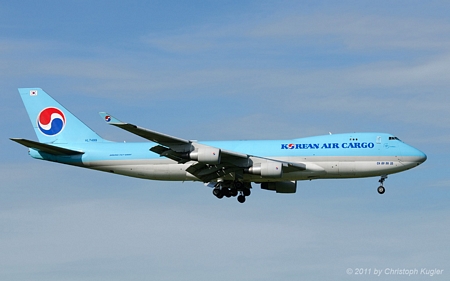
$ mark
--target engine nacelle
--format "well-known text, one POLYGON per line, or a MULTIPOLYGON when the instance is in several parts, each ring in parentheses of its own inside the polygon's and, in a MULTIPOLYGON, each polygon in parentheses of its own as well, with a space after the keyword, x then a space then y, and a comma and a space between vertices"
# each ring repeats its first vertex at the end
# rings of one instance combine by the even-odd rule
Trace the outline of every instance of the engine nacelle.
POLYGON ((273 161, 266 161, 268 162, 258 163, 253 165, 252 167, 248 168, 248 173, 257 175, 261 175, 263 177, 273 177, 278 178, 282 177, 283 172, 282 171, 282 163, 273 161))
POLYGON ((196 161, 207 164, 220 164, 221 156, 221 151, 219 148, 209 147, 201 147, 196 150, 189 153, 189 158, 196 161))
POLYGON ((289 181, 286 181, 282 182, 265 182, 261 183, 261 189, 272 190, 276 191, 278 193, 296 193, 297 183, 296 181, 293 182, 289 181))

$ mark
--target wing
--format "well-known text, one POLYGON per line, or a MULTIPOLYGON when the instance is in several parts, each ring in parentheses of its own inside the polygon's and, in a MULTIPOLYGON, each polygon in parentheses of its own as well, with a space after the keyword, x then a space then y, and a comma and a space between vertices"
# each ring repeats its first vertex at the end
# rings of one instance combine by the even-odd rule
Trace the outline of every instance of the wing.
POLYGON ((161 133, 143 128, 137 126, 133 124, 121 122, 121 121, 108 114, 105 112, 101 112, 99 113, 108 124, 115 126, 137 135, 142 137, 148 140, 162 145, 166 147, 170 147, 172 150, 182 152, 188 151, 190 149, 191 141, 171 136, 161 133))
POLYGON ((245 172, 263 176, 276 177, 281 176, 282 172, 289 172, 306 170, 306 165, 302 163, 295 163, 276 160, 218 148, 202 144, 139 127, 133 124, 123 122, 104 112, 100 112, 100 116, 109 124, 120 128, 158 144, 150 148, 151 151, 160 155, 181 163, 186 163, 192 161, 196 161, 186 170, 204 182, 208 182, 225 176, 230 174, 238 178, 245 172))

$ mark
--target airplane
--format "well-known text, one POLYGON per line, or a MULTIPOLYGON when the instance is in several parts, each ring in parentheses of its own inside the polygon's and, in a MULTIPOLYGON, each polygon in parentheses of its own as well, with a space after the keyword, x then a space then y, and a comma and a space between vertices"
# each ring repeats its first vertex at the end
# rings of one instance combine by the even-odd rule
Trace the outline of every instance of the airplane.
POLYGON ((295 193, 297 189, 297 181, 305 180, 374 177, 380 177, 377 192, 382 195, 385 191, 384 182, 388 175, 401 172, 416 167, 428 158, 423 152, 403 142, 393 135, 385 133, 357 133, 335 134, 283 140, 206 141, 195 141, 172 136, 123 122, 105 112, 99 113, 106 123, 142 137, 148 141, 130 143, 109 141, 102 138, 44 91, 40 88, 18 88, 19 92, 39 141, 17 138, 10 139, 29 148, 29 155, 33 158, 143 179, 171 181, 199 181, 212 188, 212 192, 217 198, 230 197, 237 197, 238 202, 243 203, 251 193, 252 183, 259 184, 261 189, 274 191, 278 193, 295 193))

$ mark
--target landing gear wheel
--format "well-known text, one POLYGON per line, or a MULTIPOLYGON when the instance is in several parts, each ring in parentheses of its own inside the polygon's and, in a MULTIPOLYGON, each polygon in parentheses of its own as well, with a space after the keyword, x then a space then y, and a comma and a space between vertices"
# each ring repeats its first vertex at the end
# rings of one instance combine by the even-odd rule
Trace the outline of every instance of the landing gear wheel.
POLYGON ((222 199, 224 195, 222 191, 222 190, 216 188, 214 189, 213 190, 213 195, 215 195, 218 199, 222 199))
POLYGON ((383 186, 379 186, 377 190, 379 194, 384 194, 385 192, 385 188, 383 186))
POLYGON ((250 189, 246 188, 242 190, 244 196, 250 196, 251 192, 250 189))
POLYGON ((235 181, 233 184, 233 186, 237 189, 242 189, 243 185, 243 183, 239 181, 235 181))
POLYGON ((246 199, 244 195, 239 195, 237 198, 238 202, 240 203, 244 203, 246 199))

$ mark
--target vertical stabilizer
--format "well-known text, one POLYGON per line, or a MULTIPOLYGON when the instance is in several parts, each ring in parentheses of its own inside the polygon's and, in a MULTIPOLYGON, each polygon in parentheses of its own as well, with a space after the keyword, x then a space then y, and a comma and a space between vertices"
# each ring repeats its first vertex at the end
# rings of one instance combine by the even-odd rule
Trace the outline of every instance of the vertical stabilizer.
POLYGON ((18 88, 19 92, 24 104, 38 139, 42 143, 63 143, 100 142, 104 141, 101 137, 76 117, 69 111, 55 100, 43 90, 39 88, 18 88))

